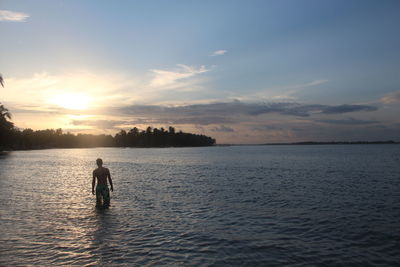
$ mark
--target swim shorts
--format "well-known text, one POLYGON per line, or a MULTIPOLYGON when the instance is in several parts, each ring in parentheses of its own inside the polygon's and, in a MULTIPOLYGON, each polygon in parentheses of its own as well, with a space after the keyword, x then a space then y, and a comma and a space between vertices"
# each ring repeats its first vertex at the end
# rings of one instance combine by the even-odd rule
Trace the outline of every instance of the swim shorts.
POLYGON ((109 205, 110 203, 110 193, 109 189, 107 185, 97 185, 96 188, 96 204, 100 206, 103 201, 103 205, 109 205))

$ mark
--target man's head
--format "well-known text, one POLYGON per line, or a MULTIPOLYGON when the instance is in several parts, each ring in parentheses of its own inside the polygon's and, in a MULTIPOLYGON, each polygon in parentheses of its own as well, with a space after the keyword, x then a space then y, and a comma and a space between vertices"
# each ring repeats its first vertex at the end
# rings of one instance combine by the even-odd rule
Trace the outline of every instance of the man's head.
POLYGON ((96 163, 100 168, 103 164, 103 162, 101 158, 98 158, 96 161, 96 163))

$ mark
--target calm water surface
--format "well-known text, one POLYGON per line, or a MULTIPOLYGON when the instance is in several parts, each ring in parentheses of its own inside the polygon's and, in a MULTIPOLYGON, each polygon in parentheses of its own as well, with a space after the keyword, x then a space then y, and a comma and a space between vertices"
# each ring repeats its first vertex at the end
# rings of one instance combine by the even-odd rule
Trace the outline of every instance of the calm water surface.
POLYGON ((400 263, 400 145, 325 145, 321 146, 242 146, 195 148, 125 149, 114 148, 19 151, 0 156, 0 265, 58 265, 63 264, 114 265, 241 265, 395 265, 400 263), (115 187, 109 210, 95 210, 95 197, 91 195, 91 175, 97 157, 102 157, 106 167, 110 168, 115 187))

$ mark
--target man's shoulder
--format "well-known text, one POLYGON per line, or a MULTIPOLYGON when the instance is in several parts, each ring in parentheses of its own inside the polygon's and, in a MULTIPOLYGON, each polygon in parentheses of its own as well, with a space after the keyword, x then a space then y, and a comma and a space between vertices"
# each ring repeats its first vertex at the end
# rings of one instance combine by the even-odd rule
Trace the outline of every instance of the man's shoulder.
POLYGON ((93 172, 94 173, 100 173, 98 172, 102 173, 105 172, 109 172, 109 169, 104 167, 98 167, 100 168, 96 168, 93 172))

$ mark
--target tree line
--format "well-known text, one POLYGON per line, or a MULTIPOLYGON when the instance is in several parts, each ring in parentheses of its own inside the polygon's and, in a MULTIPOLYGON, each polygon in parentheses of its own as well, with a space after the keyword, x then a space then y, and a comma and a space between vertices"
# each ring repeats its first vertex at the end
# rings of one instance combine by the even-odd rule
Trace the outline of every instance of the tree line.
POLYGON ((86 134, 77 134, 65 133, 60 129, 35 130, 27 129, 20 130, 10 121, 11 115, 9 111, 0 102, 0 151, 5 150, 35 149, 52 148, 79 148, 102 147, 177 147, 200 146, 210 146, 215 144, 216 140, 210 137, 203 135, 181 132, 183 131, 176 132, 174 127, 170 126, 168 130, 149 127, 145 130, 139 130, 136 126, 128 131, 122 130, 113 136, 102 134, 98 135, 86 134))
POLYGON ((163 128, 153 128, 149 126, 144 132, 144 130, 140 131, 136 126, 127 132, 123 130, 116 134, 114 138, 116 146, 121 147, 175 147, 198 146, 210 146, 215 144, 216 140, 210 137, 203 135, 189 133, 185 133, 181 131, 175 133, 175 128, 171 126, 166 130, 163 128))

